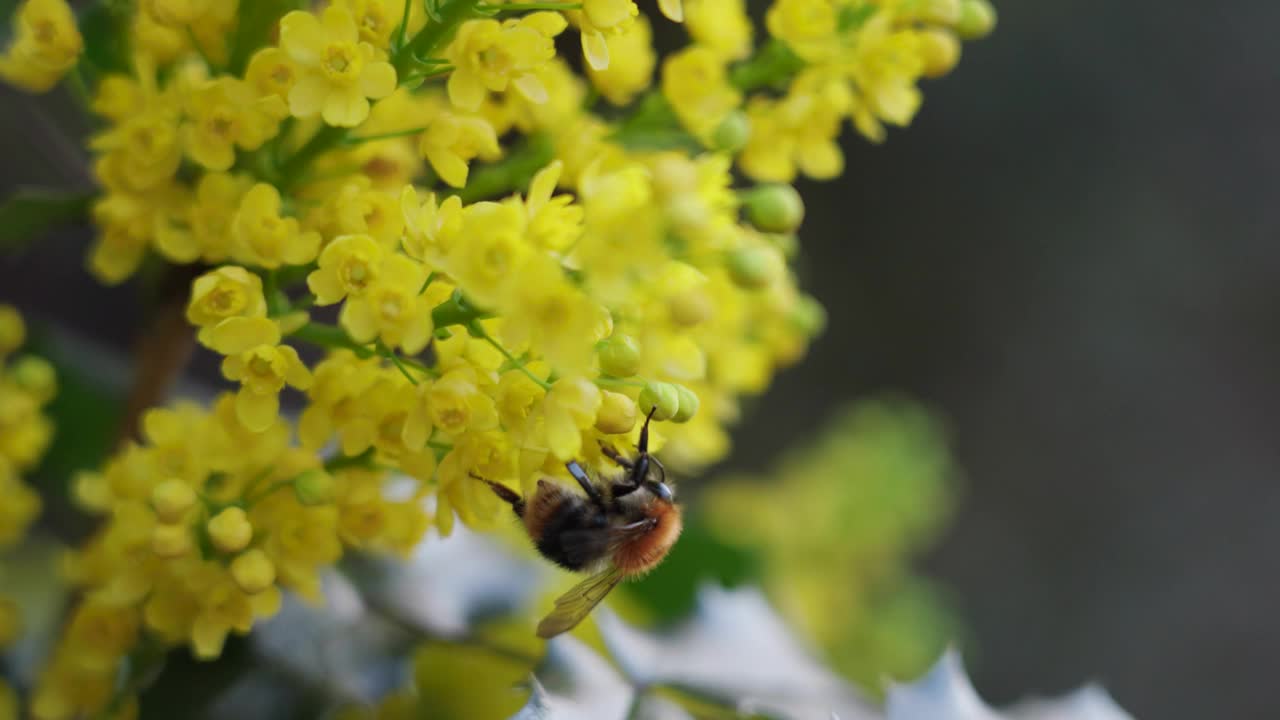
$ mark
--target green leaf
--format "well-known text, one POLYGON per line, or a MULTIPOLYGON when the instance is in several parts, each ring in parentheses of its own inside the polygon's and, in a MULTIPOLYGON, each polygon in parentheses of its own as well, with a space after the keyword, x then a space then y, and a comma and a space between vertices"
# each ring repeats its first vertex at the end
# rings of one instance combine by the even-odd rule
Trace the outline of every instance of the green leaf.
POLYGON ((96 193, 81 191, 65 191, 35 188, 20 188, 0 204, 0 250, 16 250, 57 226, 83 220, 96 193))
POLYGON ((296 0, 254 0, 254 2, 241 3, 239 23, 232 39, 228 68, 230 72, 237 75, 242 74, 253 54, 268 43, 278 20, 288 12, 299 8, 301 4, 296 0))
POLYGON ((130 72, 129 29, 130 14, 127 3, 105 3, 94 3, 83 12, 79 19, 79 28, 84 40, 84 56, 99 72, 130 72))

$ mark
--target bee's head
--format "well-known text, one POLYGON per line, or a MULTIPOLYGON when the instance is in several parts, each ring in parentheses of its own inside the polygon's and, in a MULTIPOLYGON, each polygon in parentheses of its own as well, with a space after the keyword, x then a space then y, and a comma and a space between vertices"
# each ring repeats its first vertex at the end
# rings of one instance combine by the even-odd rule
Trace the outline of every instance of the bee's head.
POLYGON ((646 488, 656 497, 668 503, 673 503, 675 497, 674 490, 663 481, 651 480, 645 483, 646 488))

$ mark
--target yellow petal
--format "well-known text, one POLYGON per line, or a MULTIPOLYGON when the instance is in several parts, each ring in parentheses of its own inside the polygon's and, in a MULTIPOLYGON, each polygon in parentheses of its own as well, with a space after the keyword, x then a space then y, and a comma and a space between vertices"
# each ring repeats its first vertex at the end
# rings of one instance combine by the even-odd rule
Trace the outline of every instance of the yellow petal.
POLYGON ((362 299, 350 299, 343 305, 339 318, 340 325, 359 343, 371 343, 377 335, 377 328, 374 313, 368 302, 362 299))
POLYGON ((609 51, 607 43, 602 33, 597 30, 584 30, 581 35, 582 47, 584 56, 591 68, 597 71, 607 70, 609 64, 609 51))
POLYGON ((318 113, 324 105, 330 85, 323 77, 313 74, 308 74, 300 78, 289 91, 288 99, 290 113, 298 117, 309 117, 318 113))
POLYGON ((345 290, 334 268, 322 268, 314 271, 307 276, 307 286, 316 297, 316 304, 322 306, 337 303, 345 296, 345 290))
POLYGON ((224 355, 235 355, 261 345, 276 345, 280 340, 279 330, 275 323, 267 318, 232 317, 224 320, 210 330, 207 336, 211 348, 224 355))
POLYGON ((461 109, 473 111, 479 109, 485 98, 486 90, 481 80, 475 73, 459 68, 451 73, 447 83, 447 90, 450 102, 455 106, 461 109))
POLYGON ((192 628, 191 640, 193 648, 197 657, 205 660, 214 659, 221 654, 229 628, 205 615, 201 615, 196 620, 192 628))
POLYGON ((684 18, 682 0, 658 0, 660 10, 664 16, 675 22, 683 22, 684 18))
POLYGON ((305 64, 314 64, 319 62, 321 49, 325 43, 324 32, 318 19, 310 13, 303 11, 294 11, 285 15, 280 22, 280 46, 293 60, 305 64))
POLYGON ((340 89, 332 88, 324 100, 323 115, 324 121, 330 125, 344 127, 353 127, 360 124, 369 116, 369 101, 354 87, 340 89))
POLYGON ((453 187, 461 188, 466 185, 468 173, 468 165, 459 155, 447 149, 439 148, 429 148, 426 153, 427 159, 440 178, 453 187))
POLYGON ((243 387, 236 395, 236 415, 240 422, 248 429, 254 432, 263 432, 271 426, 278 416, 279 400, 277 393, 257 393, 243 387))
POLYGON ((332 42, 355 43, 359 40, 357 27, 353 16, 347 9, 335 4, 328 7, 325 11, 322 18, 324 29, 328 34, 328 40, 332 42))
POLYGON ((397 83, 397 75, 391 63, 378 61, 368 63, 362 72, 359 81, 361 94, 369 98, 378 99, 388 96, 395 90, 397 83))
POLYGON ((312 383, 312 376, 309 370, 301 361, 295 349, 287 345, 282 345, 277 349, 286 360, 285 380, 291 386, 300 390, 308 390, 312 383))
POLYGON ((518 91, 526 98, 532 102, 539 104, 545 104, 549 98, 548 92, 540 79, 532 73, 528 73, 520 76, 514 80, 514 84, 518 91))

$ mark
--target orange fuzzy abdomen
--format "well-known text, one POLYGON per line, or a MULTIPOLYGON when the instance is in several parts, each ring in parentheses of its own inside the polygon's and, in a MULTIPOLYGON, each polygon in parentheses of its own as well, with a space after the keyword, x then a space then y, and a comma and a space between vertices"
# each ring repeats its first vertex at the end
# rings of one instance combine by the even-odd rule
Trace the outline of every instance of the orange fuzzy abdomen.
POLYGON ((613 562, 628 577, 644 574, 656 567, 665 557, 678 538, 682 530, 682 521, 680 511, 676 506, 660 502, 652 502, 645 510, 646 516, 655 519, 657 523, 649 532, 625 544, 614 553, 613 562))

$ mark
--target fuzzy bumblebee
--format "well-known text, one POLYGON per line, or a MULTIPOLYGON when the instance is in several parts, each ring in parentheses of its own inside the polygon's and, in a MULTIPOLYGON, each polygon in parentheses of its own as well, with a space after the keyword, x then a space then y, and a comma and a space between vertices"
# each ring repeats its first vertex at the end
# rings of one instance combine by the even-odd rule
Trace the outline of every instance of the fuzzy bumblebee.
POLYGON ((540 553, 546 558, 570 571, 590 573, 589 577, 557 599, 554 610, 538 624, 537 635, 547 639, 574 628, 623 579, 644 574, 658 565, 666 556, 682 530, 681 511, 674 501, 673 489, 665 482, 665 467, 648 453, 648 432, 652 411, 641 432, 637 456, 630 460, 608 447, 604 452, 625 470, 625 475, 615 483, 591 478, 576 460, 566 466, 585 494, 579 494, 553 481, 539 480, 534 494, 527 500, 501 484, 484 479, 498 497, 510 504, 540 553))

